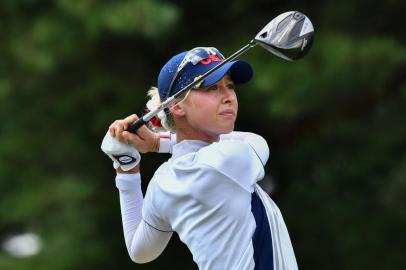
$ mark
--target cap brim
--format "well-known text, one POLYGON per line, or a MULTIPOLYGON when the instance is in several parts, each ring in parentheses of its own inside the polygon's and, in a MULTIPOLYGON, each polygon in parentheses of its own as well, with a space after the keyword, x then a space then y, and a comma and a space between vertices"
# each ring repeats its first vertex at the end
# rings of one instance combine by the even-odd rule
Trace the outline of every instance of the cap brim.
POLYGON ((233 61, 226 64, 216 71, 207 77, 201 85, 201 87, 207 87, 212 85, 216 83, 221 79, 229 72, 232 80, 236 84, 242 84, 247 82, 251 79, 253 75, 253 71, 251 67, 247 62, 240 60, 236 61, 233 61))

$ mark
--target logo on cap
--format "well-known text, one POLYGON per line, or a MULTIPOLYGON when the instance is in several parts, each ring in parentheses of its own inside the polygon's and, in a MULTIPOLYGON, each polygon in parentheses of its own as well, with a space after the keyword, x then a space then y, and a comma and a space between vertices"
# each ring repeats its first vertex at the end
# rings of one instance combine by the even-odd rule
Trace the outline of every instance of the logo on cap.
POLYGON ((209 57, 204 59, 199 62, 202 64, 207 65, 213 62, 222 62, 222 58, 221 60, 217 55, 211 54, 210 53, 209 57))

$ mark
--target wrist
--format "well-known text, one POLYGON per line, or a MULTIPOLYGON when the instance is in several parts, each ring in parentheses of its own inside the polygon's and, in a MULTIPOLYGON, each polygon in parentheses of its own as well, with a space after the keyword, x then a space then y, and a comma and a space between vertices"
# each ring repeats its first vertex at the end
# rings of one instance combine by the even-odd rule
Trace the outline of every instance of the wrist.
POLYGON ((122 170, 121 167, 118 167, 116 170, 117 173, 124 174, 134 174, 139 172, 140 170, 140 164, 137 164, 135 167, 127 171, 122 170))
POLYGON ((158 153, 160 148, 160 133, 154 133, 154 138, 151 152, 155 152, 158 153))

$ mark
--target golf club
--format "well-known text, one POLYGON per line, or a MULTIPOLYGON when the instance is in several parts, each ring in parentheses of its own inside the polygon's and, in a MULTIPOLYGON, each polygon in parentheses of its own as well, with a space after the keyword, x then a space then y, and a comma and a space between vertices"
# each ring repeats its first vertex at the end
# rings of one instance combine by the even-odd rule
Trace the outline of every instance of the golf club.
MULTIPOLYGON (((303 13, 296 11, 290 11, 279 15, 272 20, 246 45, 224 60, 219 64, 202 75, 198 76, 193 82, 183 88, 178 92, 168 98, 160 104, 158 108, 149 112, 128 127, 127 131, 134 133, 142 126, 149 121, 161 111, 168 107, 173 101, 187 91, 203 82, 205 78, 222 67, 227 63, 235 59, 258 44, 273 54, 285 60, 294 61, 303 57, 310 50, 314 36, 314 29, 310 20, 303 13)), ((181 71, 180 66, 175 77, 181 71)))

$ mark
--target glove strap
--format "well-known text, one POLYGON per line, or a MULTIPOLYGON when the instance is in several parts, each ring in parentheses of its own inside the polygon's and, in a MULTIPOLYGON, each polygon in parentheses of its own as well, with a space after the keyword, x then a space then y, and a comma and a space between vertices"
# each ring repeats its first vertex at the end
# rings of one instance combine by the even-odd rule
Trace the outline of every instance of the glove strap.
POLYGON ((113 155, 113 157, 117 159, 117 160, 120 164, 121 165, 126 165, 137 162, 137 159, 131 156, 127 155, 113 155))

